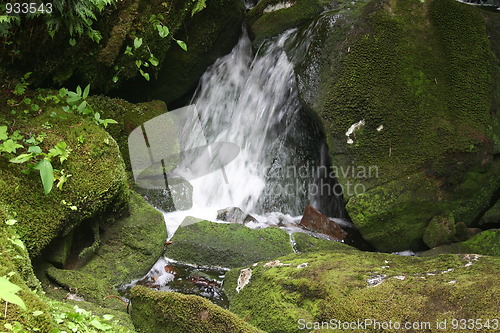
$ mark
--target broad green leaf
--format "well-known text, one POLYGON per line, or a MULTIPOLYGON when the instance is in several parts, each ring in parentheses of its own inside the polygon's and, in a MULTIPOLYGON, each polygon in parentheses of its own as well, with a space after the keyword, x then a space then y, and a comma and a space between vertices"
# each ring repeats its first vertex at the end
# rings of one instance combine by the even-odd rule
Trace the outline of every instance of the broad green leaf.
POLYGON ((78 85, 76 89, 76 93, 78 96, 82 96, 82 90, 80 86, 78 85))
POLYGON ((142 45, 143 39, 141 38, 137 38, 137 36, 134 40, 134 48, 137 49, 142 45))
POLYGON ((94 115, 94 119, 98 121, 100 120, 100 113, 98 112, 97 111, 94 115))
MULTIPOLYGON (((18 164, 27 162, 28 161, 32 159, 33 155, 34 154, 31 153, 27 154, 23 154, 19 155, 14 158, 10 159, 9 162, 18 164)), ((40 149, 39 146, 38 148, 40 149)))
POLYGON ((75 39, 74 38, 70 38, 69 41, 70 46, 75 46, 77 43, 75 39))
POLYGON ((35 167, 35 169, 39 170, 44 190, 44 193, 47 194, 51 192, 54 182, 54 173, 52 165, 50 161, 46 159, 44 159, 38 163, 35 167))
POLYGON ((136 60, 135 63, 138 69, 139 68, 140 68, 142 64, 142 60, 136 60))
POLYGON ((10 135, 10 138, 15 141, 18 141, 24 138, 24 136, 20 134, 20 132, 21 131, 18 130, 14 131, 14 133, 10 135))
POLYGON ((0 277, 0 299, 2 299, 10 303, 15 304, 22 308, 22 309, 26 310, 26 307, 23 300, 18 296, 15 294, 21 290, 21 287, 18 286, 11 282, 5 277, 0 277))
POLYGON ((101 323, 97 318, 94 318, 89 324, 98 329, 101 330, 105 331, 110 329, 111 327, 110 325, 101 323))
POLYGON ((8 139, 7 128, 7 126, 0 126, 0 140, 4 140, 8 139))
POLYGON ((85 88, 83 92, 83 97, 82 95, 83 99, 84 99, 88 97, 90 89, 90 84, 88 84, 85 88))
POLYGON ((25 248, 25 246, 21 239, 18 238, 12 239, 9 238, 10 242, 15 245, 24 250, 25 248))
POLYGON ((185 42, 180 40, 176 40, 177 44, 185 51, 187 51, 187 46, 185 42))
POLYGON ((68 103, 74 103, 82 99, 81 98, 80 96, 70 96, 72 97, 68 97, 67 100, 68 103))
POLYGON ((87 102, 86 101, 82 101, 78 107, 77 110, 78 113, 83 113, 83 112, 85 109, 87 105, 87 102))
POLYGON ((169 34, 169 29, 168 27, 161 24, 157 24, 156 27, 158 31, 160 37, 164 38, 168 36, 169 34))
POLYGON ((28 152, 37 154, 41 154, 42 153, 42 149, 38 146, 31 146, 28 148, 28 152))
POLYGON ((115 75, 114 77, 113 75, 112 81, 113 83, 117 83, 119 81, 119 77, 115 75))
POLYGON ((9 153, 15 153, 18 148, 20 148, 24 147, 11 139, 5 141, 4 142, 1 146, 0 144, 0 150, 2 150, 9 153))
POLYGON ((103 317, 104 319, 109 321, 110 320, 114 318, 114 316, 109 314, 107 314, 103 315, 103 317))

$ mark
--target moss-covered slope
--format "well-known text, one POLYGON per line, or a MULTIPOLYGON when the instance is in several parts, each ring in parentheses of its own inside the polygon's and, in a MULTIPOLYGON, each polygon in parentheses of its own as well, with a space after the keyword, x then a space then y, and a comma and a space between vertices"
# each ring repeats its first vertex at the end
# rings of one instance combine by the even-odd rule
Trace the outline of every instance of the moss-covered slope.
MULTIPOLYGON (((497 281, 500 267, 498 258, 473 255, 443 255, 429 258, 403 257, 387 254, 353 251, 319 252, 300 255, 291 255, 279 259, 284 265, 271 266, 260 263, 255 267, 248 267, 253 271, 250 280, 238 293, 236 289, 241 269, 234 269, 226 274, 224 289, 230 300, 230 310, 242 318, 249 318, 249 323, 267 332, 320 332, 335 328, 339 321, 348 323, 369 320, 388 323, 427 322, 434 326, 420 328, 424 330, 436 330, 435 322, 447 320, 450 324, 452 319, 479 317, 492 320, 496 318, 500 297, 500 291, 497 281), (327 326, 320 326, 324 321, 327 326)), ((397 331, 374 326, 355 326, 353 331, 364 332, 380 332, 397 331)), ((453 328, 449 325, 442 332, 454 332, 453 328)), ((484 332, 496 331, 491 327, 484 332)))

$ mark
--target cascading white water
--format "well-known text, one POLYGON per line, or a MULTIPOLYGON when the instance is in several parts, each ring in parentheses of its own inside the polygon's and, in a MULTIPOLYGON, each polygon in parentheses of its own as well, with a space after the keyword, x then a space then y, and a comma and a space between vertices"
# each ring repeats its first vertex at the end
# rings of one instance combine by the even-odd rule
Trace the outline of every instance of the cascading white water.
MULTIPOLYGON (((178 169, 205 169, 213 172, 188 181, 193 186, 192 199, 192 209, 165 214, 170 236, 186 215, 215 221, 217 210, 229 207, 238 207, 256 217, 261 224, 276 224, 284 219, 289 223, 297 223, 306 204, 317 201, 309 192, 308 185, 314 183, 314 168, 321 158, 312 158, 310 133, 304 133, 300 123, 303 118, 301 106, 298 99, 293 66, 284 50, 285 44, 295 32, 289 31, 265 47, 258 56, 254 57, 251 42, 245 33, 231 53, 217 61, 202 77, 199 88, 193 101, 196 107, 206 143, 221 143, 228 142, 239 146, 240 151, 237 157, 222 168, 216 154, 225 152, 211 151, 212 160, 188 156, 178 169)), ((179 138, 182 152, 192 150, 204 144, 197 135, 192 135, 189 122, 179 138)))

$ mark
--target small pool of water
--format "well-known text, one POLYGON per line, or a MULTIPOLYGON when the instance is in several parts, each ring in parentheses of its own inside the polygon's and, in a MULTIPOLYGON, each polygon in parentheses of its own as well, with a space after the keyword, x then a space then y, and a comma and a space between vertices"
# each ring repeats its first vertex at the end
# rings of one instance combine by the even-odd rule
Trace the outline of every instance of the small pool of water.
POLYGON ((129 284, 122 286, 119 290, 125 297, 129 298, 129 290, 136 285, 142 285, 160 291, 165 291, 176 292, 201 296, 224 308, 228 308, 229 302, 222 289, 224 276, 228 269, 224 268, 196 266, 178 262, 168 258, 161 258, 155 265, 144 277, 133 281, 129 284))

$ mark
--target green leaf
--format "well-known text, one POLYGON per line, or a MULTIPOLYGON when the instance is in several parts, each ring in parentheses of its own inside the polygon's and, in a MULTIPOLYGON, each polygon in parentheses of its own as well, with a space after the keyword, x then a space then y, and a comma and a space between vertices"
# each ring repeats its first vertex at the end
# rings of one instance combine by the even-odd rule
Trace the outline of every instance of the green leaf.
POLYGON ((131 46, 127 46, 125 51, 124 54, 127 55, 133 56, 132 48, 131 46))
POLYGON ((199 12, 205 8, 206 8, 206 0, 198 0, 196 4, 195 4, 193 9, 192 10, 192 16, 199 12))
POLYGON ((100 330, 106 331, 112 328, 110 325, 101 323, 97 318, 94 318, 89 324, 94 327, 100 330))
POLYGON ((34 111, 38 111, 39 109, 39 105, 35 104, 31 104, 31 109, 34 111))
POLYGON ((0 140, 4 140, 8 139, 7 128, 7 126, 0 126, 0 140))
POLYGON ((41 154, 42 153, 42 149, 38 146, 31 146, 28 148, 28 152, 37 154, 41 154))
POLYGON ((107 314, 103 315, 103 317, 104 319, 109 321, 110 320, 114 318, 114 316, 109 314, 107 314))
POLYGON ((94 119, 98 121, 100 120, 100 113, 98 112, 97 111, 94 115, 94 119))
POLYGON ((176 40, 177 44, 185 51, 187 51, 187 46, 185 42, 180 40, 176 40))
POLYGON ((70 38, 69 41, 70 46, 75 46, 77 43, 75 39, 74 38, 70 38))
POLYGON ((114 77, 113 75, 112 81, 113 83, 117 83, 119 81, 119 77, 115 75, 114 77))
POLYGON ((134 40, 134 48, 137 49, 142 45, 143 41, 143 39, 141 38, 137 38, 137 36, 134 40))
POLYGON ((14 133, 10 135, 10 138, 15 141, 18 141, 24 138, 23 135, 21 135, 19 130, 15 130, 17 131, 14 131, 14 133))
POLYGON ((83 112, 85 109, 87 105, 87 102, 86 101, 82 101, 78 107, 77 110, 78 113, 83 113, 83 112))
POLYGON ((51 192, 54 182, 54 173, 53 168, 51 163, 48 159, 44 159, 38 163, 34 168, 40 171, 40 175, 42 182, 44 190, 44 193, 47 194, 51 192))
POLYGON ((82 90, 80 86, 78 85, 76 89, 76 93, 78 96, 82 96, 82 90))
POLYGON ((21 239, 17 238, 9 238, 9 241, 13 244, 24 250, 25 248, 25 246, 21 239))
POLYGON ((24 98, 23 101, 25 104, 30 105, 32 101, 30 98, 24 98))
POLYGON ((1 145, 0 146, 0 150, 2 150, 5 152, 11 153, 15 153, 18 148, 20 148, 24 147, 11 139, 4 141, 5 142, 1 145))
POLYGON ((45 312, 41 311, 35 311, 31 314, 35 317, 37 317, 43 314, 45 312))
POLYGON ((152 54, 151 53, 149 61, 151 64, 151 65, 155 66, 155 67, 159 65, 159 60, 152 54))
POLYGON ((169 34, 169 29, 168 27, 161 24, 157 24, 156 27, 156 28, 158 31, 160 37, 163 38, 167 37, 169 34))
POLYGON ((139 68, 140 68, 142 64, 142 60, 136 60, 135 63, 138 69, 139 68))
MULTIPOLYGON (((27 162, 28 161, 32 159, 33 155, 34 154, 30 153, 28 154, 22 154, 13 158, 9 160, 9 162, 18 164, 27 162)), ((41 149, 38 147, 37 147, 37 148, 41 149)))
POLYGON ((80 100, 82 98, 79 96, 72 96, 67 98, 67 102, 71 104, 72 103, 74 103, 80 100))
POLYGON ((59 156, 60 162, 61 163, 63 163, 69 157, 69 153, 73 150, 67 149, 67 145, 66 142, 62 141, 58 143, 53 148, 49 150, 49 157, 54 157, 59 156))
POLYGON ((90 89, 90 84, 88 84, 85 88, 83 92, 83 99, 86 99, 88 97, 90 89))
POLYGON ((140 72, 143 77, 148 81, 150 80, 150 76, 149 73, 144 72, 141 68, 140 71, 140 72))
POLYGON ((22 309, 26 310, 26 307, 24 301, 18 296, 15 294, 21 290, 21 287, 18 286, 11 282, 5 277, 0 277, 0 299, 2 299, 10 303, 15 304, 22 308, 22 309))

